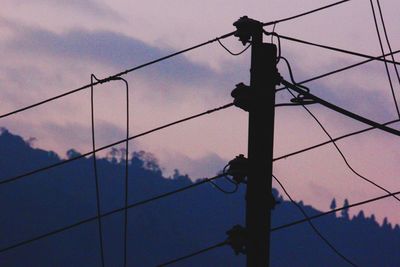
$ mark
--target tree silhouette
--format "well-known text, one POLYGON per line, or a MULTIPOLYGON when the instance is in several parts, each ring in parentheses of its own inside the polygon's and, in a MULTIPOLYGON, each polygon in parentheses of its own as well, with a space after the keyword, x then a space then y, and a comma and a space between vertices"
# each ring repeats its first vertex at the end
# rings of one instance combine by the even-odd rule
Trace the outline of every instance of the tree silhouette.
POLYGON ((334 197, 330 205, 330 209, 333 210, 337 208, 335 207, 337 207, 335 198, 334 197))
POLYGON ((345 199, 344 202, 343 207, 347 207, 345 208, 341 211, 341 217, 345 219, 349 219, 349 207, 348 209, 349 203, 347 199, 345 199))

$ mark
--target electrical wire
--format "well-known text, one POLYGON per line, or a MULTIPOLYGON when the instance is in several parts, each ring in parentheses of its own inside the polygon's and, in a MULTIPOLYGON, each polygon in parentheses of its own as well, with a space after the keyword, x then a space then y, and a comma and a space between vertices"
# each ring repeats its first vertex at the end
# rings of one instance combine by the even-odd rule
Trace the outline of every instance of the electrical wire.
MULTIPOLYGON (((382 190, 387 193, 391 193, 390 191, 368 178, 362 175, 351 166, 346 157, 334 140, 330 134, 316 116, 304 105, 301 106, 305 109, 305 110, 317 123, 329 139, 336 149, 350 171, 363 180, 382 190)), ((289 70, 290 77, 293 83, 293 84, 297 85, 294 79, 292 70, 289 62, 286 58, 282 57, 282 58, 285 62, 286 63, 289 70)), ((296 96, 288 89, 287 89, 291 95, 295 98, 296 96)), ((393 196, 394 198, 400 202, 399 198, 395 196, 393 196)))
MULTIPOLYGON (((400 65, 400 62, 388 60, 384 58, 378 58, 365 54, 348 50, 343 49, 325 45, 315 43, 287 36, 275 33, 277 35, 281 38, 291 41, 304 44, 318 47, 334 51, 352 55, 360 57, 367 58, 373 60, 381 61, 398 65, 400 65)), ((270 35, 271 33, 264 30, 265 35, 270 35)))
POLYGON ((357 266, 357 265, 339 251, 327 238, 323 236, 319 230, 314 225, 305 211, 298 203, 294 201, 283 185, 278 178, 274 175, 272 175, 272 176, 280 186, 287 196, 292 203, 298 208, 305 218, 315 233, 327 244, 332 250, 335 253, 345 261, 351 265, 353 266, 357 266))
MULTIPOLYGON (((400 111, 398 105, 398 104, 394 90, 394 89, 390 73, 389 74, 389 69, 388 64, 385 60, 384 65, 385 65, 385 69, 389 83, 391 91, 395 106, 398 117, 399 119, 400 117, 400 111)), ((385 52, 383 46, 382 39, 379 30, 377 19, 374 6, 372 0, 370 0, 371 8, 373 16, 374 23, 376 30, 379 43, 382 54, 386 53, 385 52)), ((394 57, 393 60, 394 62, 394 57)))
POLYGON ((82 158, 89 156, 94 152, 98 152, 107 149, 125 142, 128 140, 129 141, 158 131, 190 120, 203 116, 208 115, 221 110, 231 107, 235 104, 230 103, 225 105, 191 116, 166 124, 152 129, 130 137, 127 139, 123 139, 107 145, 95 149, 95 151, 91 151, 69 159, 62 161, 31 171, 27 172, 23 174, 1 180, 0 185, 16 181, 28 176, 48 170, 82 158))
MULTIPOLYGON (((385 23, 381 7, 380 2, 381 1, 377 0, 378 10, 380 14, 381 21, 384 32, 385 37, 389 50, 391 54, 392 61, 395 61, 393 54, 392 49, 387 32, 385 23)), ((400 83, 400 77, 399 72, 396 65, 393 65, 398 81, 399 85, 400 83)))
POLYGON ((208 247, 197 251, 181 257, 177 258, 161 264, 156 266, 159 267, 170 265, 174 263, 176 263, 192 257, 199 255, 214 249, 227 245, 227 243, 228 242, 224 241, 208 247))
POLYGON ((179 51, 157 59, 148 62, 126 70, 110 76, 94 83, 88 84, 83 86, 44 100, 38 102, 21 108, 15 110, 10 112, 6 113, 0 115, 0 119, 16 114, 21 112, 44 104, 55 100, 69 95, 102 83, 108 82, 118 77, 140 69, 154 64, 176 56, 187 52, 201 47, 212 43, 218 41, 216 40, 224 39, 233 35, 236 31, 231 32, 221 36, 199 44, 179 51))
POLYGON ((225 46, 219 39, 218 42, 229 54, 230 54, 234 56, 238 56, 244 53, 251 45, 251 43, 241 51, 237 53, 232 52, 232 51, 225 46))
MULTIPOLYGON (((398 50, 393 52, 385 54, 381 56, 375 57, 371 59, 369 59, 350 65, 319 75, 302 81, 297 83, 298 84, 300 85, 323 78, 348 70, 358 66, 363 65, 370 62, 387 56, 396 54, 400 52, 400 50, 398 50)), ((276 88, 276 92, 286 89, 286 87, 282 87, 277 89, 276 88)))
POLYGON ((275 36, 277 38, 278 42, 278 49, 277 58, 277 62, 278 64, 281 57, 281 43, 280 36, 276 33, 274 32, 275 28, 274 26, 273 32, 271 34, 271 39, 272 41, 272 37, 275 36))
POLYGON ((300 14, 289 17, 282 19, 270 22, 264 23, 263 26, 267 26, 279 23, 286 21, 291 20, 304 16, 317 12, 322 10, 327 9, 340 4, 351 1, 349 0, 342 0, 344 1, 339 1, 328 5, 317 8, 313 10, 308 11, 300 14))
POLYGON ((400 191, 398 191, 393 193, 384 195, 366 200, 348 205, 340 208, 333 209, 329 211, 325 212, 315 215, 311 216, 310 215, 308 219, 303 219, 295 221, 279 226, 272 228, 271 229, 271 233, 272 232, 284 229, 293 226, 312 220, 331 214, 335 213, 342 210, 363 205, 370 203, 372 203, 386 198, 395 196, 400 194, 400 191))
POLYGON ((178 189, 165 193, 140 201, 136 202, 125 207, 119 208, 102 214, 98 216, 93 216, 75 223, 69 225, 38 236, 17 243, 0 249, 0 253, 2 253, 21 246, 40 240, 71 229, 75 228, 79 226, 93 221, 98 220, 98 218, 102 218, 127 210, 125 209, 130 209, 147 204, 154 201, 159 200, 164 198, 187 190, 209 182, 214 180, 225 176, 227 174, 223 173, 218 175, 211 178, 206 178, 200 181, 178 189))
MULTIPOLYGON (((342 68, 323 74, 301 81, 296 84, 303 84, 323 78, 343 71, 365 64, 369 62, 373 61, 373 59, 369 59, 362 61, 342 68)), ((273 160, 275 161, 280 160, 314 149, 331 143, 332 141, 329 140, 297 151, 278 157, 273 160)), ((375 129, 377 128, 373 126, 364 129, 347 134, 334 138, 332 140, 336 141, 362 133, 375 129)), ((400 121, 400 119, 395 119, 397 120, 392 120, 382 124, 386 126, 393 124, 400 121)), ((376 57, 377 58, 396 54, 400 52, 398 49, 397 51, 386 54, 382 56, 376 57)), ((275 91, 281 91, 286 89, 286 87, 281 87, 275 91)), ((280 105, 282 104, 277 104, 280 105)))
POLYGON ((128 196, 129 188, 129 179, 128 181, 129 175, 129 138, 130 134, 129 132, 130 122, 129 101, 129 84, 126 79, 120 78, 125 84, 126 88, 126 127, 125 158, 125 202, 124 209, 125 207, 124 216, 124 266, 126 267, 127 265, 127 246, 128 224, 128 211, 127 207, 129 202, 129 194, 128 196))
POLYGON ((281 83, 285 86, 301 94, 310 99, 312 99, 322 105, 337 112, 349 117, 353 119, 377 128, 384 131, 395 135, 400 136, 400 131, 397 130, 371 120, 354 113, 340 107, 334 104, 324 100, 292 84, 285 80, 281 80, 281 83))
POLYGON ((210 181, 210 183, 213 187, 226 194, 233 194, 237 192, 238 191, 238 187, 239 187, 237 183, 234 182, 225 176, 224 178, 229 182, 233 184, 235 186, 234 189, 233 189, 229 191, 224 189, 216 183, 212 181, 210 181))
MULTIPOLYGON (((323 142, 320 143, 306 148, 295 151, 285 155, 274 158, 273 161, 276 161, 288 158, 289 157, 309 151, 322 146, 332 143, 332 141, 337 141, 343 139, 360 134, 371 130, 376 129, 376 127, 369 127, 364 129, 346 134, 338 137, 336 137, 331 140, 323 142)), ((385 123, 382 125, 389 125, 398 122, 400 122, 400 119, 396 119, 385 123)))
MULTIPOLYGON (((102 80, 101 81, 86 85, 80 87, 66 92, 26 106, 0 115, 0 119, 31 109, 44 104, 58 99, 80 91, 102 83, 107 82, 115 78, 129 73, 162 61, 187 52, 226 38, 230 37, 236 33, 236 30, 207 41, 199 44, 176 52, 160 58, 154 60, 120 72, 102 80)), ((264 23, 263 26, 271 25, 283 22, 290 20, 313 13, 339 4, 350 1, 351 0, 344 0, 322 7, 303 13, 290 17, 270 22, 264 23)))
POLYGON ((276 22, 275 24, 274 22, 271 34, 270 43, 274 44, 273 40, 274 34, 272 33, 275 33, 276 26, 276 22))
MULTIPOLYGON (((95 124, 94 113, 95 115, 94 108, 94 92, 93 87, 92 85, 90 89, 91 109, 91 127, 92 145, 92 149, 93 153, 92 154, 94 173, 95 182, 96 196, 96 213, 98 217, 101 213, 100 198, 98 175, 97 168, 96 150, 95 139, 95 124)), ((98 225, 99 239, 99 245, 101 260, 101 264, 103 267, 105 266, 104 257, 103 237, 102 230, 102 222, 100 216, 97 221, 98 225)), ((91 74, 91 84, 93 84, 93 79, 97 79, 94 74, 91 74)))
MULTIPOLYGON (((127 80, 121 77, 116 77, 111 80, 121 81, 125 84, 126 107, 126 122, 125 157, 125 170, 124 181, 125 185, 124 186, 125 190, 124 195, 124 206, 127 207, 129 202, 128 198, 129 186, 128 178, 129 176, 129 134, 130 122, 129 99, 129 84, 127 80)), ((123 266, 127 267, 127 244, 128 222, 128 211, 125 207, 124 214, 124 231, 123 229, 124 235, 124 262, 123 266)), ((94 137, 94 123, 92 118, 92 123, 93 135, 94 137)), ((91 95, 93 95, 93 86, 91 89, 91 95)), ((93 143, 93 151, 96 149, 93 143)), ((95 77, 98 82, 100 80, 95 77)), ((95 167, 96 172, 97 174, 97 168, 95 167)), ((92 106, 93 108, 93 101, 92 106)))

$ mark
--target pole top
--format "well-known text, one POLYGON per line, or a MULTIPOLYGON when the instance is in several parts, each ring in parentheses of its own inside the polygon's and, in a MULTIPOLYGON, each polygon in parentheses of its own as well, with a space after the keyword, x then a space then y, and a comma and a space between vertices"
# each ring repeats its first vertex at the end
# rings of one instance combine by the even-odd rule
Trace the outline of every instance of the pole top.
POLYGON ((250 42, 250 40, 254 41, 254 39, 255 35, 262 36, 263 25, 264 24, 259 21, 246 17, 248 16, 244 16, 240 18, 235 22, 233 24, 237 29, 236 33, 233 35, 240 38, 238 39, 243 43, 241 44, 245 45, 250 42))

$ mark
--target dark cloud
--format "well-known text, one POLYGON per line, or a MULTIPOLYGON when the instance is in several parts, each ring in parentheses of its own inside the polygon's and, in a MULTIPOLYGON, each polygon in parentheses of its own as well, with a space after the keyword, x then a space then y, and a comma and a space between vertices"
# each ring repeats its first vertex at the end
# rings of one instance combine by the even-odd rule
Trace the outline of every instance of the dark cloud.
MULTIPOLYGON (((107 31, 86 31, 81 29, 72 31, 62 34, 57 34, 43 29, 33 28, 26 28, 22 31, 19 31, 17 37, 7 43, 5 47, 9 50, 32 54, 40 56, 50 56, 57 57, 62 65, 62 60, 71 59, 76 60, 77 64, 87 63, 89 61, 115 67, 118 70, 128 69, 134 66, 139 65, 175 52, 154 47, 134 38, 118 33, 107 31)), ((201 65, 190 62, 182 56, 178 56, 173 58, 151 66, 140 72, 154 80, 190 83, 192 85, 203 84, 220 79, 216 73, 209 68, 201 65)))

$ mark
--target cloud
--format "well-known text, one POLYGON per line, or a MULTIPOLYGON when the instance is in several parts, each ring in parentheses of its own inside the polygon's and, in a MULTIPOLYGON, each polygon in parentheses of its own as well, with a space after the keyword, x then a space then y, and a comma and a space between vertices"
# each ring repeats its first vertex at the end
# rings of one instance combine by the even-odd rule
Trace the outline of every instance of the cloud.
POLYGON ((77 12, 85 15, 89 15, 100 18, 104 19, 120 21, 124 20, 120 14, 112 7, 108 5, 103 2, 90 0, 37 0, 33 1, 25 0, 14 0, 8 1, 2 4, 8 4, 15 7, 15 6, 28 8, 29 7, 37 7, 39 6, 47 9, 48 10, 56 10, 54 12, 58 12, 59 9, 61 12, 65 12, 68 10, 72 10, 76 13, 77 12))
POLYGON ((186 174, 190 174, 190 178, 194 180, 201 178, 210 177, 214 176, 221 171, 228 162, 215 153, 209 153, 205 155, 198 158, 193 158, 177 152, 168 151, 164 151, 156 154, 159 159, 166 176, 173 174, 173 169, 178 169, 181 173, 186 174))
MULTIPOLYGON (((112 66, 116 69, 121 70, 133 67, 167 55, 176 51, 165 50, 154 47, 134 38, 118 33, 107 31, 88 31, 81 29, 77 29, 60 34, 54 33, 45 29, 25 27, 20 27, 15 37, 5 43, 5 48, 10 51, 15 51, 39 57, 48 56, 59 58, 61 65, 63 60, 73 59, 82 64, 93 62, 100 63, 108 66, 112 66)), ((217 74, 207 67, 192 63, 182 56, 179 56, 157 64, 146 69, 145 75, 154 80, 163 81, 167 80, 194 84, 206 84, 208 81, 217 79, 217 74)))

